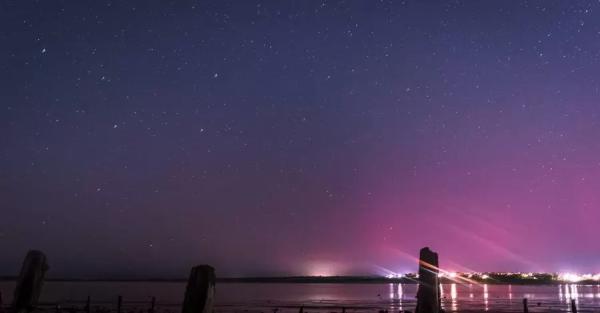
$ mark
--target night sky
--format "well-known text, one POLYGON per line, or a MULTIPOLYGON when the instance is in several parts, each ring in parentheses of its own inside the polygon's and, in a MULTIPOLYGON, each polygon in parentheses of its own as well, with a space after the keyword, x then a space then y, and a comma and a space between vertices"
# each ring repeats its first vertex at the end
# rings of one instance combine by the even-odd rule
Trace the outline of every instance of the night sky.
POLYGON ((371 274, 416 271, 417 250, 426 245, 439 252, 441 267, 452 270, 561 271, 600 272, 598 233, 600 211, 600 2, 584 1, 160 1, 11 1, 0 3, 0 275, 15 275, 27 250, 35 247, 47 253, 53 277, 185 277, 191 265, 206 263, 214 265, 219 276, 371 274))

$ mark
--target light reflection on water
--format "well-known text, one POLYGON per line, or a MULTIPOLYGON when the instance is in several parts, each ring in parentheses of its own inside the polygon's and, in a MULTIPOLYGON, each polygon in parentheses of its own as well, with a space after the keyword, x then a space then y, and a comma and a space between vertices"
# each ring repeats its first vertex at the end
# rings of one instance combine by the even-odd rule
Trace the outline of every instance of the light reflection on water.
MULTIPOLYGON (((246 307, 267 306, 303 305, 345 307, 349 308, 359 306, 396 312, 403 310, 414 310, 417 285, 413 284, 313 284, 245 283, 219 283, 217 287, 216 301, 218 305, 233 304, 246 307)), ((464 284, 457 283, 440 286, 443 293, 442 304, 447 311, 458 311, 466 309, 485 311, 522 311, 522 299, 526 297, 529 301, 529 305, 537 311, 568 311, 571 299, 575 300, 578 306, 589 308, 600 308, 600 286, 564 284, 560 285, 520 285, 464 284)), ((117 295, 122 295, 126 301, 145 301, 156 295, 158 303, 180 303, 185 289, 185 283, 181 282, 49 282, 45 284, 42 296, 43 301, 52 302, 69 300, 84 300, 89 294, 94 301, 114 301, 117 295)), ((0 291, 5 299, 11 299, 14 282, 0 282, 0 291)), ((289 309, 290 313, 298 311, 289 309)))
POLYGON ((456 283, 452 283, 454 284, 451 284, 451 309, 452 311, 456 311, 457 309, 457 294, 456 283))
POLYGON ((485 311, 488 311, 489 309, 489 299, 488 284, 484 284, 483 287, 484 288, 483 295, 484 303, 485 307, 485 311))
POLYGON ((402 311, 402 285, 400 284, 389 284, 390 292, 389 299, 390 297, 391 303, 390 301, 389 311, 393 312, 396 311, 402 311))

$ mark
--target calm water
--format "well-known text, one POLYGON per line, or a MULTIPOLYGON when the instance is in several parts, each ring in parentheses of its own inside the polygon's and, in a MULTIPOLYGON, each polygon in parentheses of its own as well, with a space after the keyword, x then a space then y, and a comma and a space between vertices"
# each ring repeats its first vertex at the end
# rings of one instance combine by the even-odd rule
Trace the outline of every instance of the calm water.
MULTIPOLYGON (((217 303, 219 311, 228 311, 273 312, 273 308, 279 308, 279 312, 297 312, 299 306, 305 306, 305 312, 339 312, 341 306, 348 307, 347 312, 375 312, 379 310, 388 310, 392 312, 402 310, 414 310, 417 285, 385 284, 270 284, 248 283, 222 283, 217 285, 217 303)), ((469 285, 449 284, 443 286, 444 308, 448 311, 461 311, 522 312, 522 298, 529 298, 530 312, 546 312, 569 311, 570 298, 576 299, 580 312, 600 312, 600 286, 551 285, 543 286, 504 285, 469 285)), ((110 305, 115 303, 117 295, 122 295, 125 301, 141 301, 132 305, 145 308, 151 296, 156 296, 159 308, 177 312, 177 305, 181 302, 185 287, 185 283, 149 282, 47 282, 41 300, 45 302, 61 302, 65 305, 71 301, 84 300, 89 294, 95 303, 110 305)), ((13 282, 0 282, 0 288, 5 302, 9 302, 14 286, 13 282)))

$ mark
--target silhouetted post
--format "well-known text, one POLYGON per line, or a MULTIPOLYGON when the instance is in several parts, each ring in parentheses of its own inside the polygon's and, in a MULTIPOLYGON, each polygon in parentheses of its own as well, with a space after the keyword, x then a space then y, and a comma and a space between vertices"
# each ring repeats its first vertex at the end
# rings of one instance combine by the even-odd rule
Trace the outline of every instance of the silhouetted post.
POLYGON ((438 274, 439 272, 438 255, 427 247, 420 249, 419 270, 419 284, 417 294, 417 304, 415 312, 418 313, 440 313, 440 295, 438 274))
POLYGON ((576 299, 575 301, 575 299, 571 299, 571 310, 573 313, 577 313, 576 299))
POLYGON ((212 309, 214 300, 215 288, 215 273, 214 268, 208 265, 201 265, 192 268, 186 289, 185 296, 182 308, 182 313, 212 313, 212 309))
POLYGON ((528 309, 528 302, 527 298, 524 298, 523 301, 523 311, 524 313, 528 313, 529 312, 528 309))
POLYGON ((151 301, 151 305, 150 312, 153 313, 155 312, 156 298, 155 296, 152 296, 151 301))
POLYGON ((342 313, 346 313, 346 308, 344 307, 342 307, 342 313))
POLYGON ((304 308, 302 305, 299 310, 299 313, 304 313, 304 308))
POLYGON ((117 301, 117 313, 121 313, 122 305, 122 297, 123 296, 119 295, 117 301))
POLYGON ((91 297, 88 295, 86 302, 85 309, 86 313, 90 313, 91 311, 91 297))
POLYGON ((58 304, 55 304, 55 313, 59 313, 60 311, 60 304, 56 303, 58 304))
POLYGON ((47 260, 45 255, 41 251, 31 250, 27 254, 24 260, 14 293, 14 299, 12 305, 12 309, 14 313, 29 312, 33 310, 37 304, 41 291, 46 271, 48 270, 47 260))

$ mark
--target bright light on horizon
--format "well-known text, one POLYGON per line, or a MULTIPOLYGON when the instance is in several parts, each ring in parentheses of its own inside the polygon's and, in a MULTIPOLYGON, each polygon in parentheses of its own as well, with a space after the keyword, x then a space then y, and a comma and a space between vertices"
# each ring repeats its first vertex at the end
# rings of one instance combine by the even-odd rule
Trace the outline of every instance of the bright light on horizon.
POLYGON ((566 272, 568 273, 562 273, 558 274, 558 280, 574 283, 586 280, 589 280, 600 281, 600 274, 580 274, 572 273, 566 272))
MULTIPOLYGON (((438 278, 458 279, 462 277, 467 278, 478 278, 484 280, 491 279, 498 276, 501 277, 516 276, 523 279, 538 279, 542 278, 571 283, 576 283, 584 281, 595 281, 600 282, 600 273, 591 273, 581 274, 573 272, 510 272, 462 272, 448 271, 441 269, 437 274, 438 278)), ((313 262, 307 267, 306 275, 313 276, 322 276, 320 277, 345 275, 339 268, 339 264, 334 262, 313 262)), ((397 279, 407 277, 413 277, 418 278, 418 273, 407 272, 403 273, 386 270, 385 273, 380 273, 379 276, 391 279, 397 279)), ((352 273, 346 276, 353 276, 352 273)))

